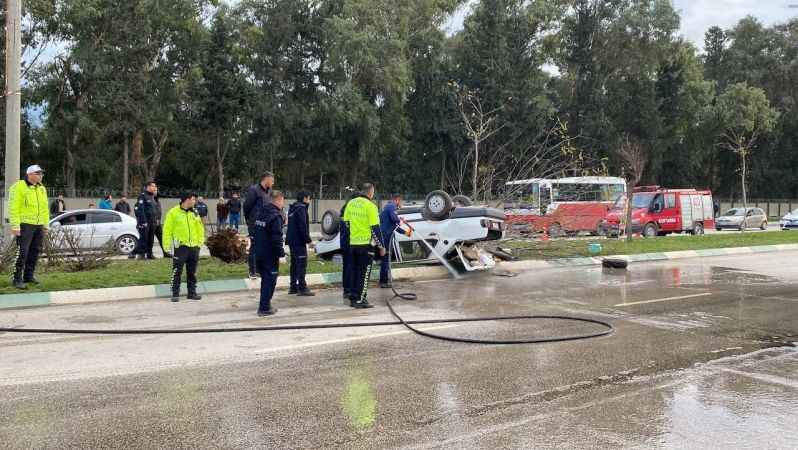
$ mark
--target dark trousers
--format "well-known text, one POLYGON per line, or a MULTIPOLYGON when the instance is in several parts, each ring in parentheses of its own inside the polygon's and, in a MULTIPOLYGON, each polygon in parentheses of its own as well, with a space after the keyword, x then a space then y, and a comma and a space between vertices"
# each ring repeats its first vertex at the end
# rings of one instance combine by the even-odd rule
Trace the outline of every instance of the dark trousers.
POLYGON ((255 248, 254 242, 255 236, 254 238, 255 227, 254 222, 252 226, 248 226, 248 236, 250 243, 248 255, 248 261, 249 275, 251 276, 256 275, 258 271, 257 266, 255 248))
POLYGON ((350 295, 353 289, 353 259, 351 247, 347 246, 342 246, 342 282, 344 294, 348 296, 350 295))
POLYGON ((37 261, 42 249, 44 234, 43 226, 32 225, 28 224, 21 224, 21 232, 20 236, 16 237, 16 247, 14 281, 29 281, 33 280, 37 261))
POLYGON ((136 248, 133 253, 134 255, 147 256, 152 256, 152 251, 154 243, 156 228, 154 225, 150 224, 145 227, 137 227, 140 237, 136 248))
POLYGON ((371 246, 351 246, 353 267, 352 273, 353 281, 353 287, 350 293, 350 300, 354 301, 365 302, 367 299, 368 283, 370 279, 372 270, 372 265, 374 257, 371 246))
POLYGON ((290 287, 291 291, 302 291, 307 290, 306 277, 308 258, 307 246, 303 245, 301 246, 290 246, 291 257, 290 276, 290 287))
POLYGON ((200 249, 197 247, 182 246, 174 250, 173 261, 173 272, 171 285, 173 297, 178 297, 180 293, 181 279, 184 266, 186 269, 188 294, 193 295, 197 293, 196 287, 197 283, 196 273, 199 260, 200 249))
POLYGON ((391 268, 390 263, 390 250, 393 244, 393 235, 389 235, 385 238, 384 247, 386 250, 386 255, 382 257, 381 261, 380 274, 380 284, 388 284, 391 280, 390 272, 391 268))
MULTIPOLYGON (((168 253, 165 249, 163 239, 163 228, 162 224, 160 224, 155 227, 154 232, 155 237, 157 237, 160 246, 165 257, 169 254, 168 253)), ((152 250, 154 243, 150 245, 150 251, 147 255, 152 255, 152 250)))
POLYGON ((261 277, 260 301, 258 311, 263 312, 271 310, 271 301, 274 294, 279 273, 279 262, 267 263, 264 261, 261 260, 257 261, 258 267, 258 271, 261 277))

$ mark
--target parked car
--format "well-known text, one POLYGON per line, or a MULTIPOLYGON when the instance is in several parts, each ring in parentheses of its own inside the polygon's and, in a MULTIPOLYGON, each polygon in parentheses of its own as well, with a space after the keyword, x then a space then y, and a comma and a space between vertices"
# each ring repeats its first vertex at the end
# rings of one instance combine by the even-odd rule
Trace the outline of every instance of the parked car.
POLYGON ((793 211, 786 214, 782 219, 780 223, 781 229, 785 231, 793 229, 798 229, 798 209, 793 211))
POLYGON ((721 231, 727 229, 742 231, 746 229, 758 228, 762 230, 766 230, 768 225, 767 216, 763 210, 759 208, 733 208, 721 216, 716 220, 716 230, 721 231))
POLYGON ((112 242, 120 253, 131 253, 135 248, 139 238, 139 234, 136 228, 136 220, 129 216, 112 210, 87 209, 66 212, 52 219, 49 224, 51 233, 57 233, 61 232, 61 236, 56 240, 56 245, 61 248, 66 248, 68 244, 65 238, 67 232, 72 234, 77 241, 79 248, 90 249, 98 249, 112 242))

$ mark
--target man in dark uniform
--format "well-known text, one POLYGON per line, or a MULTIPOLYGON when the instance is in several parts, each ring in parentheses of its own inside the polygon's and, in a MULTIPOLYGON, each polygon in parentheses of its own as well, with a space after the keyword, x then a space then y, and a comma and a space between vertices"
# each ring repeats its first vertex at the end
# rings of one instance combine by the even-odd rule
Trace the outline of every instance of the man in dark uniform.
POLYGON ((261 278, 260 300, 257 314, 262 317, 274 315, 278 310, 270 305, 274 293, 279 272, 280 261, 285 258, 283 235, 283 227, 284 223, 282 210, 284 206, 284 195, 278 191, 272 191, 271 202, 259 210, 255 223, 255 235, 254 239, 256 262, 261 278))
POLYGON ((155 259, 152 251, 156 232, 156 228, 160 225, 161 211, 159 203, 156 201, 157 189, 157 185, 153 180, 147 183, 143 193, 139 196, 135 206, 134 211, 137 222, 137 229, 140 236, 137 247, 129 256, 130 260, 136 257, 140 259, 155 259))
POLYGON ((248 257, 249 272, 250 278, 256 278, 256 261, 253 242, 254 240, 255 220, 259 210, 260 209, 271 203, 271 196, 272 190, 275 180, 274 175, 270 172, 265 172, 260 178, 259 183, 252 185, 246 192, 243 207, 243 211, 248 230, 248 235, 250 242, 250 249, 248 257))
POLYGON ((347 205, 351 199, 342 206, 340 213, 339 238, 342 257, 342 276, 343 296, 344 300, 349 300, 352 290, 353 283, 352 256, 351 247, 349 241, 349 228, 344 218, 347 205))
POLYGON ((292 204, 289 209, 286 242, 290 249, 291 256, 290 277, 290 287, 289 294, 307 297, 316 295, 308 289, 305 278, 306 276, 308 260, 308 247, 312 242, 310 234, 308 206, 310 202, 310 194, 306 192, 300 192, 297 196, 297 201, 292 204))
MULTIPOLYGON (((413 232, 404 230, 399 226, 401 222, 399 217, 397 211, 402 205, 401 195, 397 194, 393 194, 390 201, 384 207, 380 215, 380 224, 382 243, 386 251, 392 248, 395 231, 406 236, 413 232)), ((379 283, 381 288, 392 288, 390 269, 390 253, 387 257, 382 258, 379 283)))

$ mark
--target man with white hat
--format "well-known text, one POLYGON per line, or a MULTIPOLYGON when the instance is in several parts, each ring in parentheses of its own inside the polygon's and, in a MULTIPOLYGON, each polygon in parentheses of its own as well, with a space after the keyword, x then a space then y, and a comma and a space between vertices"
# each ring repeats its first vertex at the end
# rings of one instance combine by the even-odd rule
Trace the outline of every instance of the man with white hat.
POLYGON ((38 165, 32 165, 26 169, 26 178, 15 183, 11 188, 9 194, 9 216, 12 233, 16 238, 17 249, 14 266, 13 284, 18 289, 27 289, 27 283, 34 284, 39 284, 34 275, 38 258, 41 251, 44 237, 50 220, 49 205, 46 188, 42 184, 44 173, 43 169, 38 165))

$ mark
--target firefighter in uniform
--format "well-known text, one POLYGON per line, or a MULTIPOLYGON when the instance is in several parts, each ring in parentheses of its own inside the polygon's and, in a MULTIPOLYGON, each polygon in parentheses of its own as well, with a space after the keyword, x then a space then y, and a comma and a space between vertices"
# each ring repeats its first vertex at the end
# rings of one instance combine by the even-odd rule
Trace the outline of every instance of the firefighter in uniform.
POLYGON ((197 282, 196 273, 199 260, 200 249, 205 240, 205 229, 201 218, 194 209, 196 202, 196 194, 181 194, 180 199, 180 205, 174 207, 167 214, 163 227, 163 235, 165 250, 173 254, 173 272, 171 284, 172 292, 172 302, 179 302, 182 272, 186 268, 187 276, 188 300, 201 300, 201 296, 197 295, 197 282))
POLYGON ((17 182, 9 189, 9 217, 12 233, 15 237, 16 251, 12 284, 18 289, 27 289, 27 284, 39 284, 34 275, 36 266, 50 219, 49 207, 46 189, 41 182, 44 172, 40 166, 34 165, 27 168, 26 173, 26 178, 17 182))
POLYGON ((375 187, 369 183, 365 183, 360 194, 347 203, 344 218, 348 226, 350 247, 352 255, 353 286, 350 295, 350 305, 354 308, 370 308, 367 298, 368 283, 370 279, 374 257, 374 249, 372 243, 376 244, 380 257, 384 257, 386 253, 380 238, 380 230, 379 213, 376 205, 372 202, 375 192, 375 187))

